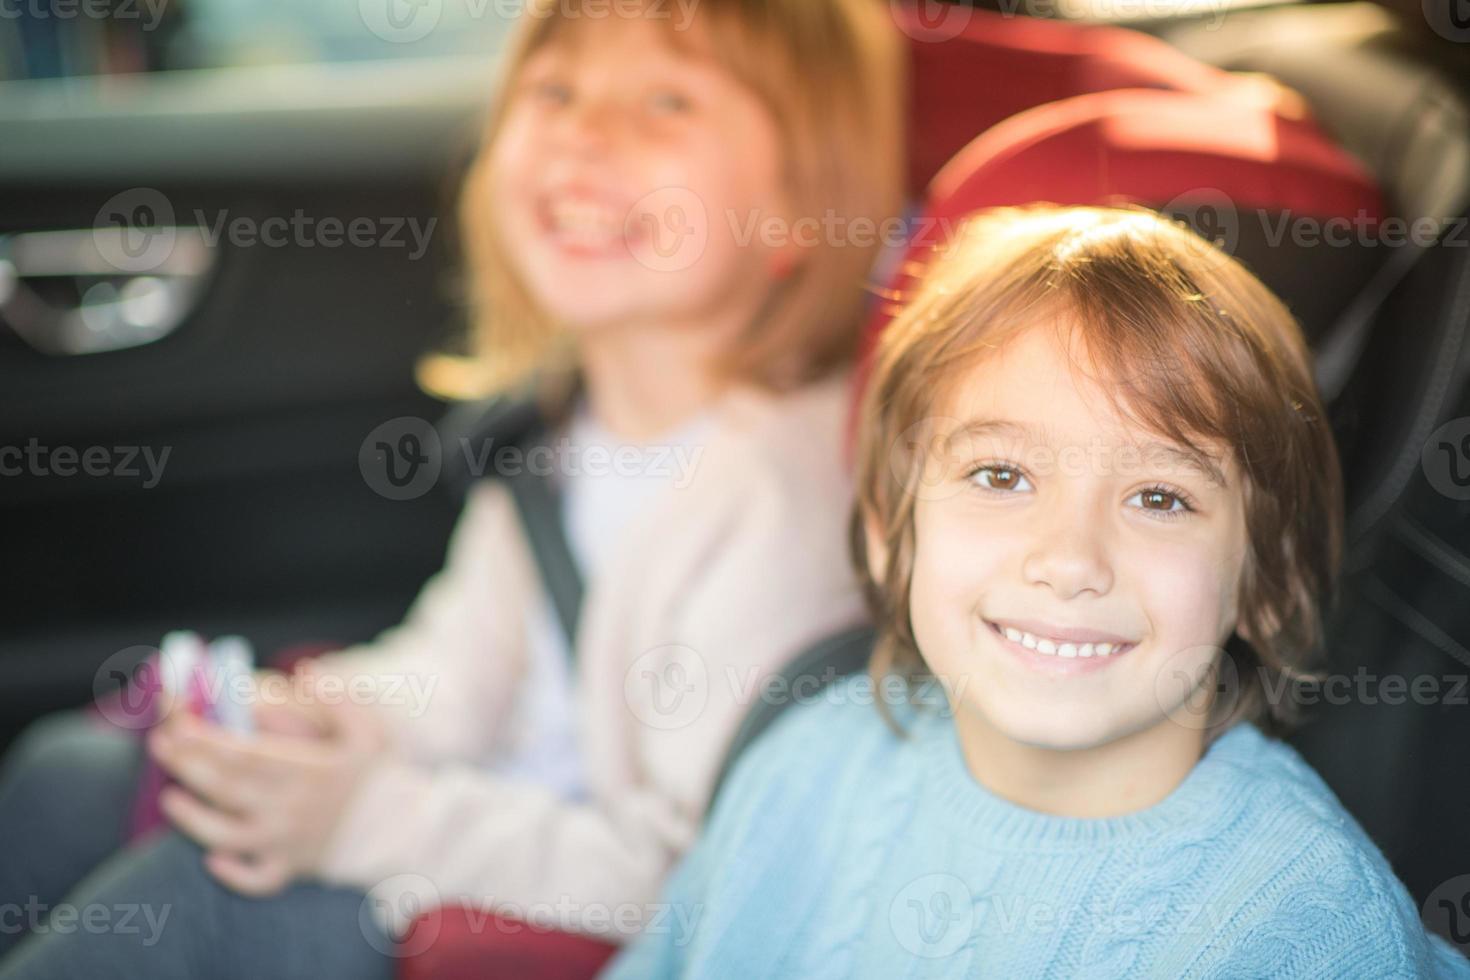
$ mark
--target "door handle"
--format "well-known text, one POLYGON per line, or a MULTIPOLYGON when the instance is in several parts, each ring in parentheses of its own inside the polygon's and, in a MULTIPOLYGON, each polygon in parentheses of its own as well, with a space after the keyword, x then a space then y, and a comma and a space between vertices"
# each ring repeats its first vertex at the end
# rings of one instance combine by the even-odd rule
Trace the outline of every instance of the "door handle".
POLYGON ((65 356, 121 350, 155 342, 175 331, 193 309, 215 259, 201 228, 188 226, 151 228, 141 240, 137 230, 120 226, 101 226, 87 229, 39 231, 0 236, 0 318, 23 342, 43 354, 65 356))

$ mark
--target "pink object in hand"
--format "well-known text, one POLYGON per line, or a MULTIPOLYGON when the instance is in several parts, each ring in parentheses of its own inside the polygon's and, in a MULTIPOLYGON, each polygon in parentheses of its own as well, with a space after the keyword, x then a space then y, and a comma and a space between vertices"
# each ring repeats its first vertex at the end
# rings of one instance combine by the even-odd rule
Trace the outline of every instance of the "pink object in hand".
MULTIPOLYGON (((142 740, 161 719, 163 685, 158 653, 154 654, 140 664, 126 689, 114 695, 115 701, 93 707, 100 724, 128 728, 142 740)), ((170 780, 144 747, 137 791, 129 820, 126 838, 130 844, 150 836, 166 825, 159 803, 160 793, 170 780)), ((209 714, 207 691, 201 671, 196 670, 190 676, 183 709, 206 718, 209 714)))

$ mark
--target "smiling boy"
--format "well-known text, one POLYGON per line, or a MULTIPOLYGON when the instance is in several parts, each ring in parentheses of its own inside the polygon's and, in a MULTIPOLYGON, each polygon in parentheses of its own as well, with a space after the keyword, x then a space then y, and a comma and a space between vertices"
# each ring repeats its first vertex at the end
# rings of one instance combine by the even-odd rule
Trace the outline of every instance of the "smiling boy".
POLYGON ((881 341, 861 416, 855 550, 880 630, 868 677, 847 682, 827 704, 792 711, 741 761, 700 843, 671 881, 665 899, 707 910, 691 943, 651 935, 617 962, 615 977, 1054 977, 1296 977, 1465 976, 1470 969, 1442 940, 1426 936, 1412 901, 1377 849, 1295 751, 1265 734, 1291 721, 1266 682, 1306 672, 1317 655, 1340 552, 1342 492, 1337 459, 1300 331, 1283 306, 1240 265, 1188 231, 1145 211, 1041 208, 993 212, 970 222, 881 341), (911 702, 878 712, 856 701, 866 683, 899 676, 912 686, 933 677, 948 694, 938 711, 911 702))

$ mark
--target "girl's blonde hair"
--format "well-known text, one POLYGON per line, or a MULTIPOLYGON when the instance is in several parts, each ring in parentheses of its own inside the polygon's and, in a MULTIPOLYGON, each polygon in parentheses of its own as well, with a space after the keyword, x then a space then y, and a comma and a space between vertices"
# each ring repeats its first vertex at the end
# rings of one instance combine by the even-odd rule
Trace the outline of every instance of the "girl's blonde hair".
MULTIPOLYGON (((755 93, 772 113, 782 138, 788 196, 796 219, 834 219, 839 232, 806 249, 794 272, 776 285, 763 311, 738 339, 717 369, 722 376, 780 391, 819 378, 851 359, 866 298, 866 279, 879 247, 876 226, 901 210, 903 160, 900 118, 904 87, 899 36, 883 0, 698 0, 697 16, 714 40, 708 51, 735 79, 755 93)), ((489 115, 479 153, 466 178, 459 211, 472 325, 470 358, 432 358, 420 367, 420 382, 442 394, 473 398, 512 387, 541 369, 570 366, 575 356, 564 330, 542 312, 512 270, 491 218, 492 152, 515 80, 529 58, 578 17, 585 0, 529 0, 503 65, 499 99, 489 115)), ((670 40, 681 43, 674 19, 668 18, 670 40)))
POLYGON ((1208 458, 1207 443, 1230 446, 1244 485, 1248 546, 1241 583, 1237 635, 1226 648, 1240 680, 1238 697, 1217 699, 1206 731, 1212 736, 1241 719, 1259 719, 1278 731, 1291 721, 1289 699, 1267 699, 1280 680, 1304 676, 1321 645, 1323 608, 1334 596, 1342 543, 1343 495, 1337 450, 1311 374, 1310 355, 1301 330, 1283 304, 1243 266, 1181 225, 1142 210, 1040 207, 989 211, 966 222, 945 255, 930 268, 913 301, 883 335, 861 409, 857 511, 852 526, 854 559, 881 631, 870 669, 876 680, 891 673, 915 680, 927 675, 910 623, 910 589, 915 557, 914 510, 928 451, 912 435, 966 370, 1020 331, 1049 320, 1080 333, 1092 370, 1123 418, 1208 458), (865 524, 881 535, 887 563, 877 577, 870 572, 865 524))

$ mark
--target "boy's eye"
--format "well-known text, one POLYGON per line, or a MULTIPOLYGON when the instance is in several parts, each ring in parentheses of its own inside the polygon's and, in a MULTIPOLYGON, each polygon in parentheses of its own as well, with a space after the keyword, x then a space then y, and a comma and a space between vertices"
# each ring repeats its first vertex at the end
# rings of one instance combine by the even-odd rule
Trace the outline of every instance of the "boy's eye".
POLYGON ((1141 509, 1147 510, 1157 516, 1171 518, 1180 517, 1194 510, 1182 494, 1165 487, 1152 487, 1140 491, 1132 498, 1140 501, 1139 505, 1141 509))
POLYGON ((978 468, 971 473, 969 478, 979 485, 987 489, 1003 492, 1016 492, 1030 488, 1029 480, 1016 468, 1001 464, 987 464, 978 468))

